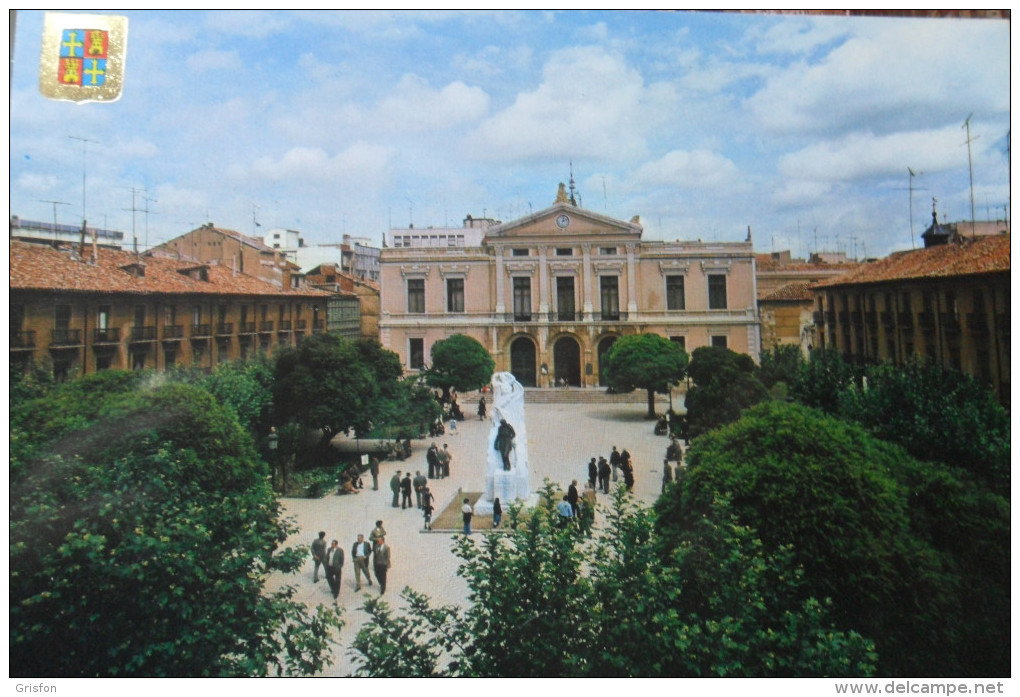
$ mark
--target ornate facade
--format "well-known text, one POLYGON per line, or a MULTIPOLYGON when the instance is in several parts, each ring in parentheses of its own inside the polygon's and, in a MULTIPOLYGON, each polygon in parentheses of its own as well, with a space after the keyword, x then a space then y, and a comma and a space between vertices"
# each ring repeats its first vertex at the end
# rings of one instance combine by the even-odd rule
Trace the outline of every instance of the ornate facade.
POLYGON ((625 222, 579 208, 566 197, 562 187, 556 203, 527 217, 487 227, 479 245, 390 247, 381 251, 381 344, 399 354, 407 369, 419 369, 428 363, 432 344, 456 333, 474 337, 494 355, 497 371, 510 371, 524 386, 549 386, 557 383, 590 387, 600 385, 600 359, 620 336, 637 333, 656 333, 682 344, 688 352, 700 346, 722 345, 757 358, 760 344, 755 285, 755 262, 750 239, 739 243, 642 241, 642 228, 637 219, 625 222))

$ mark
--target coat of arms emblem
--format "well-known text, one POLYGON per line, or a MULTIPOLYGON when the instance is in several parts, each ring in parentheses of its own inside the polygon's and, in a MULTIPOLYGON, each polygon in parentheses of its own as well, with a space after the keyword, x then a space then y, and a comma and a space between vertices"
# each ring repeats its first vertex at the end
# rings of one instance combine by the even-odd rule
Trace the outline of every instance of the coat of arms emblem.
POLYGON ((40 65, 40 90, 45 97, 77 102, 100 101, 116 101, 120 97, 123 84, 127 34, 127 18, 122 16, 57 13, 46 13, 45 17, 40 65))

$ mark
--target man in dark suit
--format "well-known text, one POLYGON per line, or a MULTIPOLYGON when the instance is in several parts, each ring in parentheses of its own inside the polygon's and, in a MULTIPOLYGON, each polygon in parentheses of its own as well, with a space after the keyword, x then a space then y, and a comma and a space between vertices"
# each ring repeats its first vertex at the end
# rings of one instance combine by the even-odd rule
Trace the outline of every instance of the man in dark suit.
POLYGON ((312 542, 311 547, 311 552, 314 562, 313 583, 317 583, 319 570, 320 566, 326 566, 326 553, 327 549, 325 540, 326 534, 324 531, 320 531, 317 539, 312 542))
POLYGON ((373 585, 370 574, 368 564, 372 549, 371 545, 365 540, 363 534, 359 534, 356 541, 352 547, 352 558, 354 566, 354 571, 356 579, 356 591, 361 591, 361 575, 363 574, 369 586, 373 585))
POLYGON ((333 596, 335 605, 338 601, 341 581, 341 572, 344 561, 344 553, 337 540, 334 539, 328 552, 328 562, 326 568, 327 579, 333 596))
POLYGON ((568 488, 568 492, 565 499, 571 504, 574 519, 578 518, 579 514, 578 504, 579 494, 577 487, 577 481, 575 478, 568 488))
POLYGON ((390 549, 385 541, 385 537, 379 538, 379 543, 374 552, 373 556, 374 568, 377 581, 379 582, 381 595, 385 593, 387 574, 391 564, 390 549))

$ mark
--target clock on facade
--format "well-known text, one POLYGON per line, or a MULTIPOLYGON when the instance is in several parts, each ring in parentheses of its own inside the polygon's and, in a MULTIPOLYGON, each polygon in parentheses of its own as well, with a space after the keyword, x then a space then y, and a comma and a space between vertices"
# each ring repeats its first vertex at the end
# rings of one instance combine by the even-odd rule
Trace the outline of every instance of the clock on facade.
POLYGON ((556 219, 556 225, 561 228, 566 228, 570 222, 570 218, 565 214, 560 214, 556 219))

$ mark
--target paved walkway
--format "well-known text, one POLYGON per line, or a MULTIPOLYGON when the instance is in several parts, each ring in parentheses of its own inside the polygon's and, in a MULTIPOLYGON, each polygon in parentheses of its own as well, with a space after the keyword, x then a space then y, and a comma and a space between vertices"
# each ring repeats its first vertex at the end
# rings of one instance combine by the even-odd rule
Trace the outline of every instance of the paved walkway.
MULTIPOLYGON (((412 441, 414 451, 410 460, 382 462, 378 492, 372 490, 370 476, 362 493, 318 499, 284 499, 287 515, 294 517, 301 531, 287 541, 287 545, 309 544, 321 529, 327 533, 327 540, 337 539, 348 557, 343 570, 340 597, 346 623, 335 650, 334 663, 322 674, 341 677, 354 671, 348 648, 367 615, 360 609, 364 593, 378 594, 378 585, 356 592, 350 550, 358 533, 368 536, 377 520, 382 518, 393 553, 386 596, 391 606, 404 607, 399 595, 406 585, 431 596, 435 603, 463 603, 468 591, 465 581, 455 574, 459 561, 454 554, 451 533, 422 533, 423 520, 418 509, 393 508, 389 481, 396 469, 427 472, 425 453, 432 439, 412 441)), ((654 422, 645 419, 646 404, 537 404, 525 407, 533 491, 539 489, 546 477, 566 489, 572 479, 577 479, 581 490, 587 477, 587 463, 591 456, 609 455, 613 445, 630 450, 635 470, 635 497, 650 505, 660 493, 666 437, 652 435, 654 422)), ((430 481, 439 512, 459 491, 484 491, 485 445, 490 422, 479 422, 477 418, 458 424, 458 434, 435 438, 440 447, 445 441, 453 455, 449 479, 430 481)), ((319 584, 312 584, 313 564, 310 559, 296 576, 274 578, 296 588, 296 599, 311 606, 333 602, 321 570, 319 584)))

